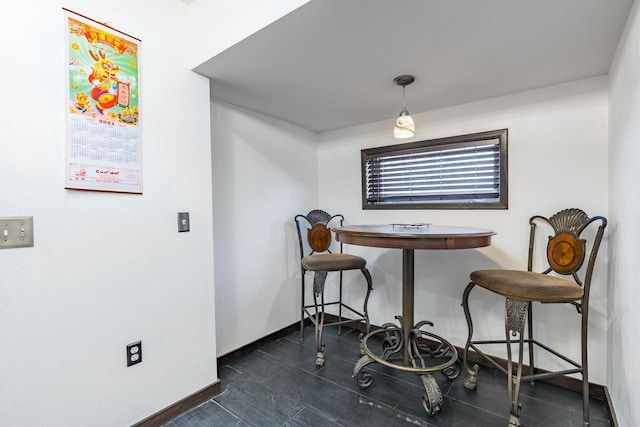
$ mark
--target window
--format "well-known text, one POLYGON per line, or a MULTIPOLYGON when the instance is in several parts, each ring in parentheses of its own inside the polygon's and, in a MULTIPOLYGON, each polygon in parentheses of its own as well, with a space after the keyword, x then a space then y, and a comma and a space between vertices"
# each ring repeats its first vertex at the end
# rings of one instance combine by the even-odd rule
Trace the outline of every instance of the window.
POLYGON ((492 131, 361 150, 362 168, 362 197, 363 209, 508 209, 507 174, 507 149, 508 129, 492 131))

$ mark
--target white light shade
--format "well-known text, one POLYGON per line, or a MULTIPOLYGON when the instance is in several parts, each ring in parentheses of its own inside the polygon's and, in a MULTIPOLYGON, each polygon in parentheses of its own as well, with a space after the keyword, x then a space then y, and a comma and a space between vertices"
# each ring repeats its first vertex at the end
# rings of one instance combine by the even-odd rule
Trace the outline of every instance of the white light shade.
POLYGON ((415 125, 413 120, 408 111, 405 108, 400 114, 395 123, 394 130, 394 137, 400 139, 413 137, 415 134, 415 125))

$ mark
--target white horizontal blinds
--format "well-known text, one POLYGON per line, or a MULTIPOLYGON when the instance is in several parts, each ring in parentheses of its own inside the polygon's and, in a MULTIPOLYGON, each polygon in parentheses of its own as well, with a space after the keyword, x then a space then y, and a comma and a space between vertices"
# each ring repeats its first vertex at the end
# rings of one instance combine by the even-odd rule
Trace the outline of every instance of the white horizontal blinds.
POLYGON ((381 153, 369 154, 365 155, 366 204, 379 204, 443 203, 477 202, 488 203, 500 202, 500 146, 498 137, 493 139, 427 146, 381 153))

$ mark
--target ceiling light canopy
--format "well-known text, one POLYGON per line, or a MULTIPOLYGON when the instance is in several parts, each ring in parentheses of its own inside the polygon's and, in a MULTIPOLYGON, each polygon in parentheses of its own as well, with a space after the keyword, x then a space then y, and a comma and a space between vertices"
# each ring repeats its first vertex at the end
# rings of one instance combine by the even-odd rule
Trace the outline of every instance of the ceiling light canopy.
POLYGON ((413 137, 415 134, 415 124, 406 107, 405 96, 405 87, 415 81, 415 77, 411 75, 402 75, 395 78, 394 82, 403 87, 403 109, 400 113, 395 123, 394 130, 394 137, 400 139, 413 137))

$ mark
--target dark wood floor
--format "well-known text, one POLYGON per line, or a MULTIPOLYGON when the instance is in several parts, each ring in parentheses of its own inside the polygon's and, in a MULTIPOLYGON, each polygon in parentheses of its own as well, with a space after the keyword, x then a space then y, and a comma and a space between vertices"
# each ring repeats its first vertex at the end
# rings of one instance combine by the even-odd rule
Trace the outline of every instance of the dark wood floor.
MULTIPOLYGON (((420 402, 425 391, 416 375, 394 371, 378 365, 369 365, 374 376, 373 385, 362 391, 352 377, 354 364, 358 359, 358 332, 345 328, 339 336, 335 327, 325 328, 326 364, 322 369, 315 366, 315 348, 313 328, 307 327, 304 343, 300 342, 298 331, 219 368, 223 391, 214 398, 168 422, 166 427, 197 426, 350 426, 374 427, 379 426, 478 426, 495 427, 508 426, 508 401, 505 375, 495 369, 481 368, 477 391, 471 392, 463 387, 463 375, 451 382, 440 374, 435 374, 444 398, 443 411, 432 417, 428 417, 420 402)), ((523 405, 521 421, 527 427, 563 427, 582 426, 582 395, 543 383, 532 385, 524 384, 521 399, 523 405)), ((591 427, 611 426, 604 402, 591 399, 591 427)))

